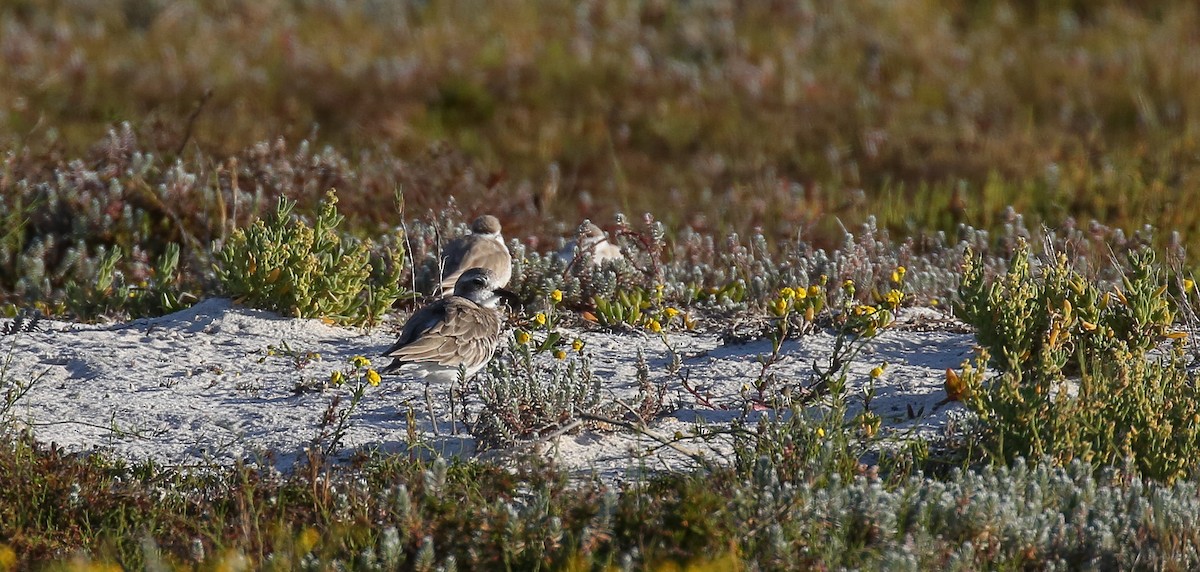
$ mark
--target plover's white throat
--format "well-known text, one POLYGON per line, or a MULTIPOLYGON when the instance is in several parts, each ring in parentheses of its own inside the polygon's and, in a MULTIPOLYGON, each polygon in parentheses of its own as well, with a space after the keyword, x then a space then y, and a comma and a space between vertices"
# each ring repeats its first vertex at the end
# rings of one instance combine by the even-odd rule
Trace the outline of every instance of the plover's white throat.
POLYGON ((608 241, 606 233, 589 220, 585 220, 577 229, 577 238, 568 242, 557 256, 565 264, 571 265, 577 258, 586 254, 591 256, 592 264, 598 266, 608 261, 622 259, 623 255, 619 247, 608 241))
POLYGON ((496 274, 488 268, 472 268, 461 273, 452 295, 438 300, 420 309, 406 322, 396 343, 384 352, 383 356, 395 359, 379 373, 393 373, 405 367, 429 381, 451 381, 457 379, 461 367, 468 379, 483 368, 491 358, 499 342, 502 320, 498 312, 482 304, 494 297, 494 290, 498 288, 496 274))
MULTIPOLYGON (((443 279, 440 286, 442 297, 451 295, 455 290, 457 282, 464 271, 473 268, 485 268, 491 270, 494 275, 493 289, 503 287, 509 282, 512 272, 512 261, 510 253, 501 236, 501 224, 495 216, 484 215, 477 218, 471 225, 471 232, 452 241, 445 248, 443 254, 443 279)), ((484 302, 490 307, 494 307, 496 301, 494 297, 484 302)))

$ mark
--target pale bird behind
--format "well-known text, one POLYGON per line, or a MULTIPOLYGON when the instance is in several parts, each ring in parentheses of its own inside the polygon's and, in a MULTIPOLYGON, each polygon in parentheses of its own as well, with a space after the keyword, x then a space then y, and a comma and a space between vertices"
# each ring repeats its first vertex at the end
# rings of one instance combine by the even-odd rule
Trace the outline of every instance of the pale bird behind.
MULTIPOLYGON (((473 268, 485 268, 492 271, 495 279, 493 288, 503 287, 509 282, 512 272, 512 261, 510 253, 501 235, 501 224, 495 216, 483 215, 474 220, 470 228, 470 233, 455 239, 446 246, 443 253, 443 278, 440 285, 442 297, 451 295, 455 290, 459 278, 467 270, 473 268)), ((489 306, 496 302, 493 298, 489 306)))
POLYGON ((608 241, 606 233, 600 228, 589 220, 585 220, 579 227, 577 231, 577 238, 568 242, 557 256, 564 264, 570 265, 586 254, 591 256, 593 266, 599 266, 608 261, 619 260, 624 257, 619 247, 608 241))

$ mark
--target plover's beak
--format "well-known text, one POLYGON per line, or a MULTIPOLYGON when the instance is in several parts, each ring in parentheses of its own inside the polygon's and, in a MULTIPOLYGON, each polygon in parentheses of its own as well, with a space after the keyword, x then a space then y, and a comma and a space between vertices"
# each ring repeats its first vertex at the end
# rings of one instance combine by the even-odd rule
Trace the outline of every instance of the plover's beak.
POLYGON ((503 288, 498 288, 492 291, 495 297, 505 302, 510 308, 515 309, 519 308, 522 304, 519 296, 513 292, 503 288))

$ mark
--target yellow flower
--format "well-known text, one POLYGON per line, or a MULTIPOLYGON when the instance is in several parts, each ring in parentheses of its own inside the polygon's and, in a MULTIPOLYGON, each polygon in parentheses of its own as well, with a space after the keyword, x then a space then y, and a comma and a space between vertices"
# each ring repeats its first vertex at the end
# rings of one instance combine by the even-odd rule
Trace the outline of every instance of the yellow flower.
POLYGON ((874 306, 864 305, 860 305, 855 308, 855 315, 871 315, 876 314, 877 310, 874 306))
POLYGON ((940 302, 935 298, 934 298, 930 300, 930 304, 934 306, 940 305, 939 304, 940 302))
POLYGON ((515 339, 518 344, 523 345, 528 344, 531 338, 530 334, 522 330, 517 330, 515 334, 515 339))
POLYGON ((794 298, 796 296, 796 292, 793 288, 789 287, 785 287, 781 289, 779 294, 781 299, 786 300, 794 298))
POLYGON ((843 282, 842 286, 843 288, 850 289, 854 288, 854 281, 851 279, 847 279, 843 282))
POLYGON ((584 348, 585 344, 581 339, 576 338, 572 343, 572 350, 576 352, 582 352, 583 348, 584 348))
POLYGON ((906 268, 903 266, 898 266, 893 272, 891 278, 893 283, 900 283, 903 279, 906 273, 906 268))
POLYGON ((372 386, 378 386, 381 382, 381 376, 376 370, 372 369, 368 369, 366 373, 366 378, 368 382, 372 386))
POLYGON ((555 349, 553 352, 553 357, 560 360, 564 359, 566 356, 566 352, 560 349, 555 349))
POLYGON ((558 303, 562 301, 563 297, 563 293, 560 289, 556 289, 551 292, 550 297, 553 302, 558 303))
POLYGON ((785 314, 788 307, 788 303, 786 299, 782 298, 778 298, 774 303, 772 309, 776 316, 782 316, 785 314))
POLYGON ((370 360, 364 356, 358 355, 351 358, 350 362, 354 367, 359 368, 369 367, 371 364, 370 360))
POLYGON ((6 571, 15 569, 17 562, 17 556, 14 549, 6 544, 0 544, 0 570, 6 571))
POLYGON ((329 381, 331 385, 338 386, 342 385, 345 380, 345 376, 342 371, 336 370, 331 373, 329 381))
POLYGON ((817 436, 820 438, 824 438, 826 434, 825 430, 821 427, 818 427, 816 431, 817 436))
POLYGON ((654 333, 658 333, 662 331, 662 326, 657 320, 651 319, 647 325, 647 328, 654 333))
POLYGON ((794 290, 794 294, 796 299, 805 299, 807 296, 807 289, 801 287, 794 290))
POLYGON ((298 535, 297 542, 297 546, 299 554, 306 554, 312 550, 320 539, 320 534, 315 528, 306 528, 298 535))
POLYGON ((670 320, 677 316, 680 312, 679 310, 673 307, 668 307, 663 311, 666 315, 668 320, 670 320))
POLYGON ((873 379, 877 379, 881 377, 884 373, 885 369, 887 365, 886 362, 874 368, 870 372, 870 377, 873 379))
POLYGON ((1189 278, 1190 279, 1184 279, 1183 284, 1185 292, 1191 292, 1194 288, 1195 284, 1193 280, 1189 278))
POLYGON ((540 312, 535 315, 533 319, 535 323, 540 326, 545 325, 546 321, 546 317, 545 313, 540 312))
POLYGON ((821 286, 813 284, 808 287, 808 296, 815 297, 819 295, 821 291, 821 286))
POLYGON ((885 295, 885 300, 890 307, 895 308, 899 306, 904 296, 903 292, 897 289, 892 289, 885 295))

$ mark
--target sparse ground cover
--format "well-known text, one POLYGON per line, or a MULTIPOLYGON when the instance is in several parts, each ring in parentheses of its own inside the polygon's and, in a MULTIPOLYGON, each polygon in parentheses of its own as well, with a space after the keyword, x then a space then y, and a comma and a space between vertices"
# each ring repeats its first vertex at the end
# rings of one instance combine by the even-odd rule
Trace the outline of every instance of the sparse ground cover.
MULTIPOLYGON (((383 3, 31 1, 0 6, 0 218, 0 292, 8 349, 0 375, 0 566, 327 569, 878 568, 1193 569, 1200 565, 1196 465, 1200 422, 1194 368, 1196 222, 1186 206, 1196 202, 1200 9, 1191 3, 1054 2, 706 3, 611 2, 383 3), (491 368, 438 406, 417 401, 394 424, 393 451, 348 447, 376 418, 375 371, 343 344, 322 356, 285 336, 246 358, 295 373, 294 398, 324 409, 310 446, 281 466, 258 458, 185 467, 119 454, 82 454, 39 440, 27 407, 48 389, 40 365, 73 367, 70 356, 24 344, 50 319, 121 324, 80 328, 79 335, 120 330, 156 351, 172 328, 127 320, 235 302, 273 311, 285 334, 310 316, 340 336, 388 337, 387 308, 404 317, 436 284, 438 247, 482 211, 502 218, 514 257, 512 335, 491 368), (905 328, 969 328, 982 350, 975 359, 935 367, 939 404, 962 414, 930 436, 898 432, 884 381, 906 370, 876 360, 903 313, 938 309, 961 318, 905 328), (651 440, 687 461, 685 468, 641 467, 622 480, 585 478, 545 453, 557 438, 582 434, 651 440), (626 260, 597 268, 552 256, 584 216, 606 226, 626 260), (723 393, 687 374, 688 359, 716 369, 721 358, 688 353, 670 340, 693 335, 725 348, 753 347, 723 393), (423 449, 444 410, 485 453, 446 461, 423 449), (619 370, 588 356, 608 344, 645 347, 619 370), (628 389, 618 396, 597 391, 597 370, 628 389), (721 455, 695 456, 699 443, 719 443, 721 455), (663 427, 683 410, 701 421, 663 427), (802 353, 822 339, 822 355, 802 353)), ((189 362, 186 383, 166 374, 152 391, 204 392, 198 380, 233 375, 189 362)), ((79 425, 113 437, 142 427, 116 417, 79 425)), ((233 380, 232 396, 268 394, 256 380, 233 380)), ((213 322, 236 330, 236 311, 213 322)))

